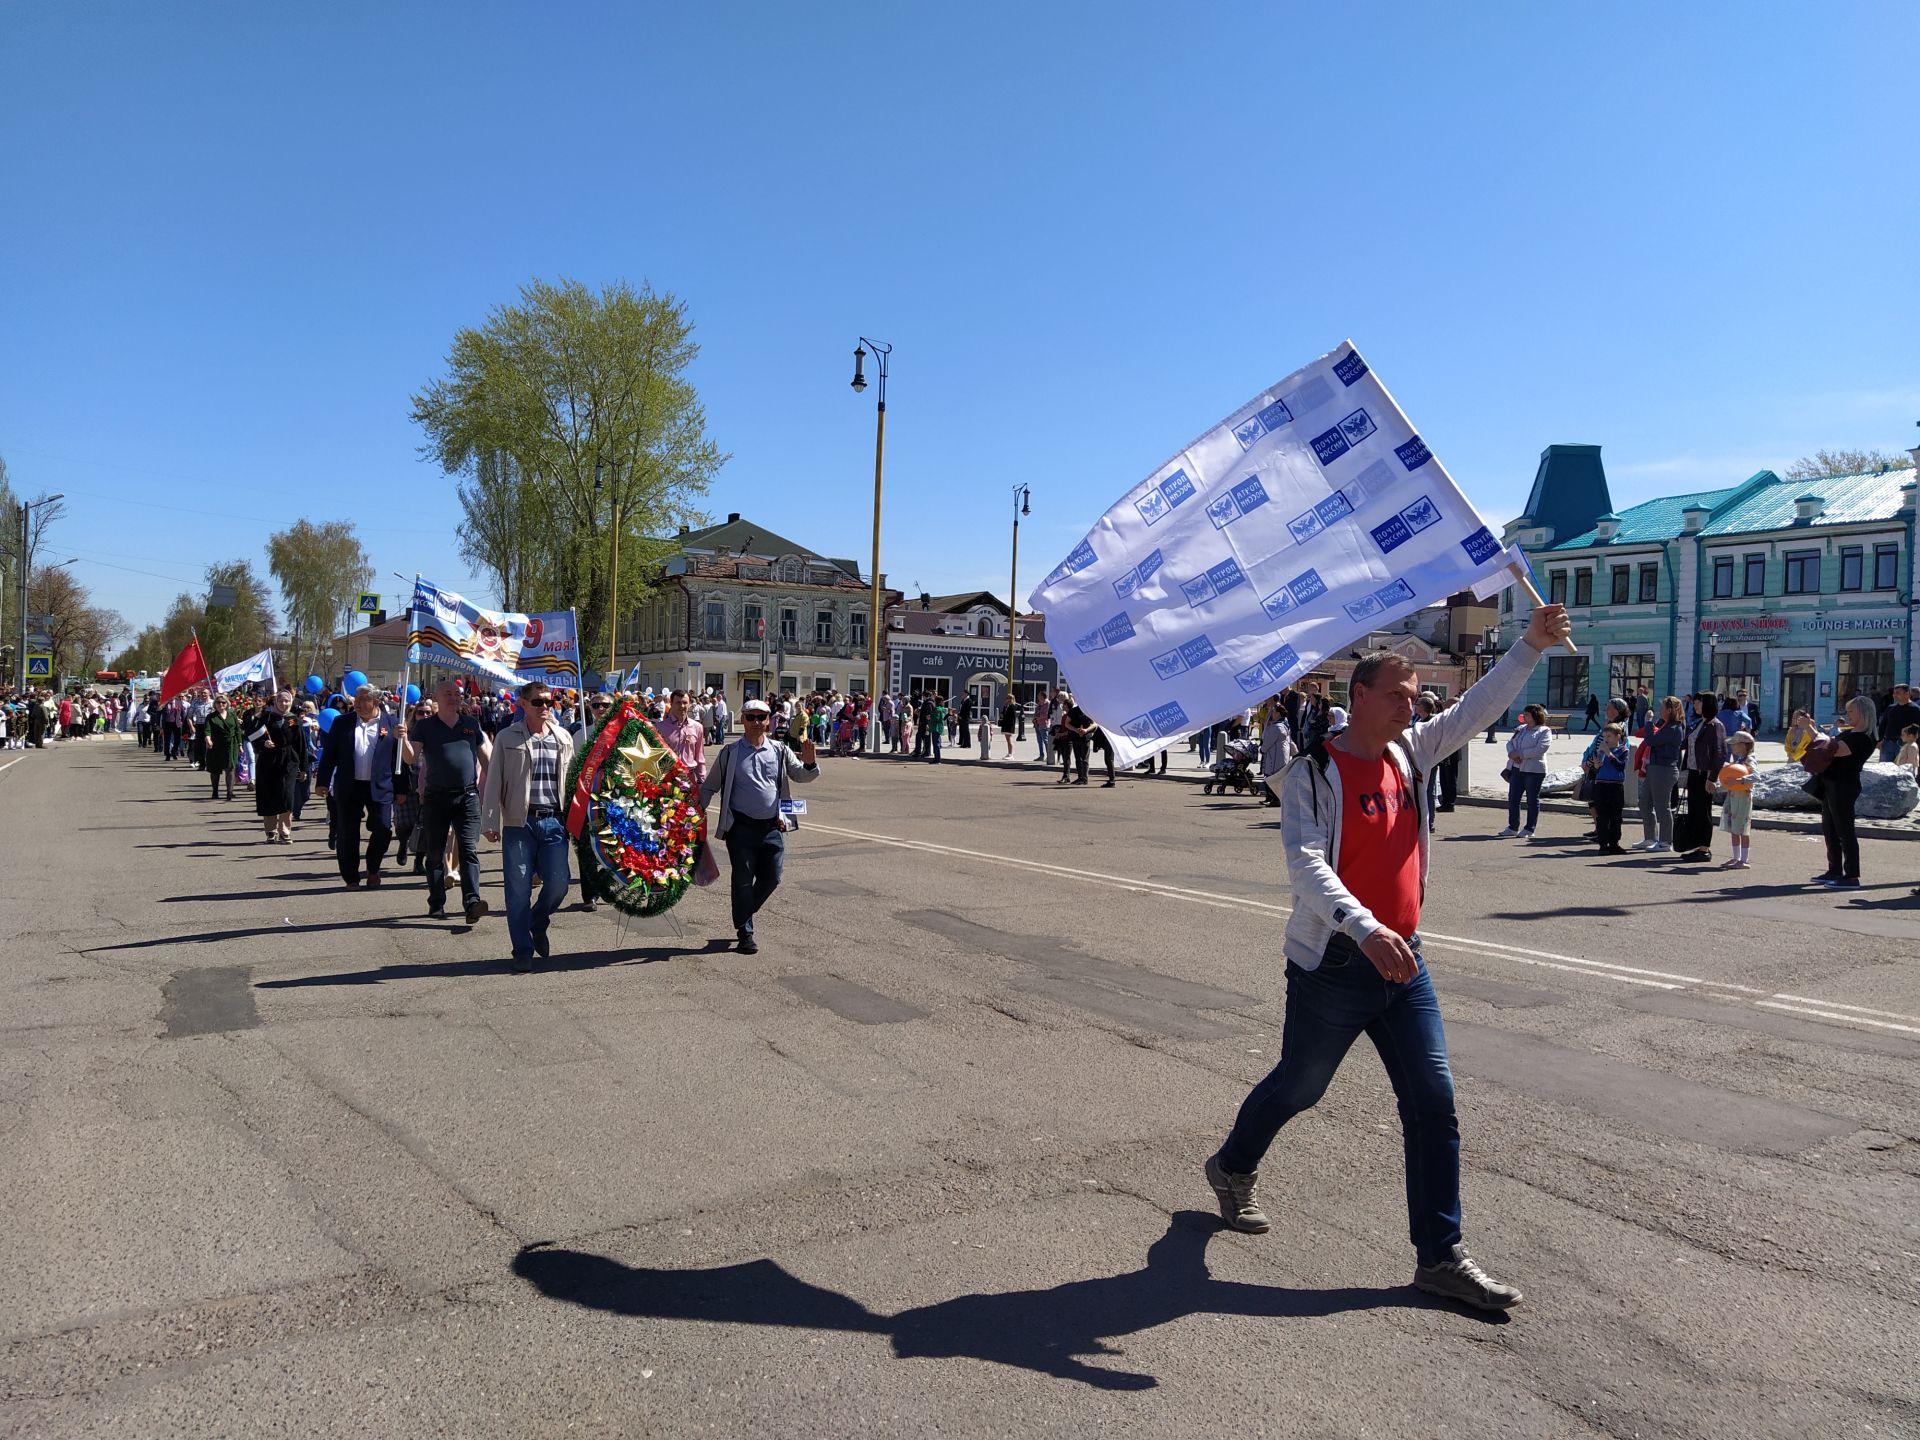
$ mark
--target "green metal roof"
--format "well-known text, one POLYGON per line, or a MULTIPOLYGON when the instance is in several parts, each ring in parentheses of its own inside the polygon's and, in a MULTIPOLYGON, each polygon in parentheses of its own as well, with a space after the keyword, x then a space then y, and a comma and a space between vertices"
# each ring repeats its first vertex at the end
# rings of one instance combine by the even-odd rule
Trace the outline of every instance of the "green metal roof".
POLYGON ((1908 469, 1878 473, 1771 482, 1710 519, 1703 532, 1709 536, 1764 532, 1796 528, 1796 502, 1803 496, 1818 495, 1826 501, 1821 514, 1809 522, 1799 522, 1799 529, 1894 519, 1902 504, 1901 486, 1915 479, 1915 471, 1908 469))
MULTIPOLYGON (((1681 533, 1683 511, 1692 506, 1712 507, 1733 495, 1734 487, 1659 498, 1619 511, 1620 528, 1611 540, 1602 542, 1593 528, 1562 540, 1557 538, 1540 553, 1641 543, 1670 541, 1681 533)), ((1789 503, 1788 512, 1790 517, 1793 509, 1789 503)))

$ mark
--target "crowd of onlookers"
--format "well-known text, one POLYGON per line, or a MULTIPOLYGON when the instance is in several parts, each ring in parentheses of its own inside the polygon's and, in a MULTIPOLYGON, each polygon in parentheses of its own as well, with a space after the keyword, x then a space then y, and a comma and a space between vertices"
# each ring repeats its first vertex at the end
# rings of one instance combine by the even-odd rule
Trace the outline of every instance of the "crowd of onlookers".
MULTIPOLYGON (((1576 796, 1587 804, 1595 826, 1588 836, 1604 854, 1673 854, 1681 861, 1710 862, 1716 828, 1727 835, 1731 854, 1721 868, 1749 869, 1756 763, 1753 709, 1744 690, 1728 698, 1709 693, 1665 697, 1655 712, 1644 686, 1632 700, 1622 697, 1589 707, 1587 719, 1599 728, 1582 757, 1576 796), (1621 845, 1628 772, 1638 781, 1642 840, 1630 846, 1621 845)), ((1893 686, 1882 704, 1863 694, 1848 699, 1832 727, 1821 727, 1805 708, 1793 711, 1783 740, 1787 758, 1807 771, 1804 787, 1819 805, 1828 864, 1810 883, 1848 890, 1861 886, 1856 814, 1865 767, 1874 760, 1903 767, 1920 783, 1920 707, 1908 685, 1893 686)), ((1508 822, 1500 837, 1533 837, 1553 727, 1544 706, 1528 705, 1507 744, 1508 822)))
POLYGON ((87 690, 72 690, 56 696, 51 690, 37 687, 18 692, 11 687, 0 687, 0 749, 42 748, 47 740, 83 739, 116 728, 124 729, 133 702, 131 692, 103 693, 87 690))

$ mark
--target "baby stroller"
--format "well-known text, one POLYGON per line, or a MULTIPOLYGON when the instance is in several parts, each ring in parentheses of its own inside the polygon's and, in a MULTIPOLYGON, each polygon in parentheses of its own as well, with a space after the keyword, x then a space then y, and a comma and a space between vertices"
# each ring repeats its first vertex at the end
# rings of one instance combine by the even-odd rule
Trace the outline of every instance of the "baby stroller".
POLYGON ((1258 795, 1260 788, 1253 770, 1259 756, 1259 742, 1251 737, 1229 739, 1209 768, 1213 777, 1203 783, 1203 794, 1226 794, 1230 788, 1238 793, 1258 795))

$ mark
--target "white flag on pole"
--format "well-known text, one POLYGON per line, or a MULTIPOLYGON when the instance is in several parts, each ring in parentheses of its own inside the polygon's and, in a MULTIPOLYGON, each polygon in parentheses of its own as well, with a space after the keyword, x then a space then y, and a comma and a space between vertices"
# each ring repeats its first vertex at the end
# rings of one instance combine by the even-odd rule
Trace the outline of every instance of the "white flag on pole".
POLYGON ((1190 733, 1271 696, 1365 634, 1464 588, 1485 598, 1513 583, 1518 553, 1502 546, 1350 342, 1273 385, 1163 463, 1112 508, 1031 594, 1077 703, 1104 726, 1120 765, 1134 764, 1190 733))
POLYGON ((271 688, 275 679, 274 658, 270 648, 215 672, 212 678, 216 693, 228 693, 249 683, 262 682, 271 688))

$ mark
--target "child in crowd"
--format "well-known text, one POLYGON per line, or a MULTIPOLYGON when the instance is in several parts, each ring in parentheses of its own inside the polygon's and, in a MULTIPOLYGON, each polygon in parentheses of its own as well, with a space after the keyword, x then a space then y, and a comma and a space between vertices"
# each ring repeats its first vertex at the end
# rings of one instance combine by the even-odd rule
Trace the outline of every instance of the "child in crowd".
POLYGON ((1624 727, 1618 723, 1609 723, 1604 727, 1593 755, 1594 765, 1591 789, 1599 853, 1613 855, 1626 853, 1620 843, 1624 808, 1624 782, 1629 756, 1624 727))
POLYGON ((1920 780, 1920 726, 1908 725, 1901 730, 1902 747, 1898 753, 1896 763, 1908 769, 1915 776, 1916 780, 1920 780))
POLYGON ((1732 858, 1722 864, 1722 869, 1749 868, 1752 793, 1756 771, 1752 758, 1755 742, 1752 733, 1742 730, 1733 735, 1729 742, 1730 759, 1723 765, 1717 778, 1719 787, 1726 795, 1722 811, 1721 827, 1730 835, 1732 858))

